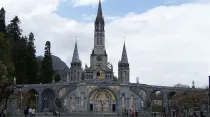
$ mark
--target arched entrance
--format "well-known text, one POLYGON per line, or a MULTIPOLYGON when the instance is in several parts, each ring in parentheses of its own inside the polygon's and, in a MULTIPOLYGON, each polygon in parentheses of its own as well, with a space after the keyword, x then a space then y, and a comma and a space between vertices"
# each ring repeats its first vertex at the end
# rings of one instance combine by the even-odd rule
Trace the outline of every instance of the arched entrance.
POLYGON ((38 92, 34 89, 32 89, 28 91, 27 96, 27 104, 28 106, 33 108, 37 108, 37 103, 38 105, 37 101, 38 103, 38 92))
POLYGON ((151 107, 152 111, 153 112, 160 113, 164 111, 163 98, 163 93, 161 91, 155 90, 157 91, 153 91, 150 96, 151 100, 151 102, 152 106, 151 104, 152 108, 151 107))
POLYGON ((89 98, 89 111, 104 112, 116 112, 117 108, 116 105, 117 107, 117 103, 115 95, 109 90, 107 89, 99 89, 97 90, 92 93, 91 94, 89 98))
POLYGON ((43 96, 42 101, 43 102, 42 105, 43 111, 51 111, 55 109, 55 94, 53 90, 48 88, 44 90, 42 94, 42 98, 43 96))

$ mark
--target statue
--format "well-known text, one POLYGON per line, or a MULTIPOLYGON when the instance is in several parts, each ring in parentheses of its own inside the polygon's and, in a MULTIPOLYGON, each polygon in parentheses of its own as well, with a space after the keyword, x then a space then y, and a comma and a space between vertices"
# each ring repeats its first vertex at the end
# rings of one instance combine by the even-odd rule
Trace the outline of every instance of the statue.
POLYGON ((139 79, 140 78, 136 77, 136 81, 139 85, 139 79))
POLYGON ((144 101, 142 99, 141 104, 141 106, 144 107, 144 101))
POLYGON ((125 98, 123 94, 122 99, 122 107, 124 110, 125 106, 125 98))
POLYGON ((193 79, 192 83, 192 87, 195 87, 195 83, 193 79))
POLYGON ((88 67, 86 63, 85 65, 85 69, 88 69, 88 67))
POLYGON ((69 73, 67 71, 67 82, 69 82, 69 73))
POLYGON ((64 106, 66 106, 66 99, 64 99, 64 106))
POLYGON ((14 85, 16 85, 16 77, 14 77, 14 85))
POLYGON ((75 97, 73 95, 72 100, 72 109, 74 112, 75 108, 75 104, 76 106, 75 101, 75 97))
POLYGON ((130 109, 133 110, 134 106, 133 108, 134 104, 133 96, 131 96, 130 101, 130 109))
POLYGON ((111 69, 113 72, 113 65, 111 63, 111 69))
POLYGON ((81 97, 81 106, 83 109, 84 105, 84 94, 82 92, 81 97))

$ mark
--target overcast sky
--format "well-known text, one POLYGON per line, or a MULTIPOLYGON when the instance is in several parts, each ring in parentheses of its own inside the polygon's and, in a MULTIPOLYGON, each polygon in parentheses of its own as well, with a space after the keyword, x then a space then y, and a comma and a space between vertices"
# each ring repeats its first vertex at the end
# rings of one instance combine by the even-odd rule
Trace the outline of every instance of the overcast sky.
MULTIPOLYGON (((109 62, 111 62, 114 66, 115 75, 117 75, 117 64, 121 57, 124 40, 125 39, 129 62, 130 62, 130 82, 136 82, 136 77, 139 77, 139 81, 142 83, 156 85, 173 85, 179 83, 186 84, 191 86, 194 79, 195 85, 201 87, 208 84, 208 75, 210 75, 210 13, 210 0, 102 0, 103 13, 106 21, 106 46, 109 62)), ((15 15, 18 15, 22 22, 21 27, 24 31, 23 33, 28 35, 32 31, 35 35, 36 39, 35 43, 37 48, 37 55, 43 55, 45 42, 48 40, 52 43, 52 53, 55 55, 60 57, 69 67, 71 62, 75 41, 77 36, 79 52, 80 57, 84 65, 89 63, 90 56, 93 45, 93 41, 94 27, 93 23, 96 15, 98 0, 0 0, 0 7, 4 7, 7 13, 6 19, 8 23, 15 15)))

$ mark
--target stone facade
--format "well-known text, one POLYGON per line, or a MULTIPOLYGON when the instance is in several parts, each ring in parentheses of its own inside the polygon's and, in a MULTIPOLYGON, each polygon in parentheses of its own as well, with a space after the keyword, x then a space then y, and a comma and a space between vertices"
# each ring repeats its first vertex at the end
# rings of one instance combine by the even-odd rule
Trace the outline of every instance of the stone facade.
POLYGON ((105 22, 102 13, 101 3, 99 1, 98 11, 97 16, 95 21, 94 42, 94 47, 90 56, 90 66, 85 65, 85 69, 82 68, 82 63, 80 59, 77 46, 77 41, 75 44, 74 52, 71 64, 70 70, 68 74, 66 82, 59 83, 45 84, 26 85, 21 89, 17 89, 14 94, 20 94, 12 97, 10 102, 13 103, 7 108, 14 111, 10 111, 16 113, 21 110, 20 108, 24 109, 26 103, 22 100, 27 100, 28 97, 24 97, 24 92, 30 93, 32 98, 36 94, 34 103, 36 108, 40 112, 53 110, 58 109, 64 112, 70 113, 73 112, 90 112, 88 111, 97 112, 121 112, 125 109, 139 111, 143 111, 146 107, 151 110, 150 106, 146 105, 146 99, 152 104, 151 96, 154 92, 159 91, 162 93, 163 97, 161 101, 157 101, 159 102, 161 107, 165 107, 167 113, 169 108, 168 99, 170 92, 181 93, 187 92, 193 90, 201 90, 203 89, 187 88, 181 88, 161 86, 155 86, 143 84, 129 82, 130 78, 130 71, 128 59, 126 49, 125 43, 124 42, 121 59, 118 64, 118 78, 114 76, 112 64, 108 63, 108 56, 106 52, 105 45, 105 22), (23 97, 20 99, 20 95, 23 97))

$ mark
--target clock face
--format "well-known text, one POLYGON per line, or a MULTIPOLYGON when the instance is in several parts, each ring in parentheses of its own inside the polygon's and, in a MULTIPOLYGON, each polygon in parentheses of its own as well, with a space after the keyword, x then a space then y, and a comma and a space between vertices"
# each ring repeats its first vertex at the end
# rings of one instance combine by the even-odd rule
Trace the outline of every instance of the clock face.
POLYGON ((101 56, 97 56, 97 60, 100 61, 102 61, 102 57, 101 56))

